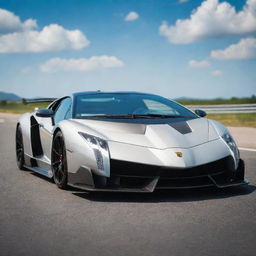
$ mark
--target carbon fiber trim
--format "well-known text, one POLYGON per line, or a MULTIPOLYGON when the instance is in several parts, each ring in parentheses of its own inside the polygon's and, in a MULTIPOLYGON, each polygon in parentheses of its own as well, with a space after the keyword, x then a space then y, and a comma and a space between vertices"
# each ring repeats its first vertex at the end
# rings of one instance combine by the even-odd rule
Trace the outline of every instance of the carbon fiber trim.
POLYGON ((188 124, 186 123, 188 122, 182 121, 181 122, 177 122, 169 123, 170 126, 182 134, 186 134, 192 132, 192 131, 188 124))
POLYGON ((223 158, 213 162, 198 166, 187 168, 182 168, 166 167, 151 165, 144 164, 133 162, 124 161, 111 159, 110 164, 111 176, 129 176, 150 177, 154 177, 158 176, 162 178, 174 178, 172 179, 195 177, 205 176, 222 173, 223 172, 227 172, 229 169, 230 156, 223 158))

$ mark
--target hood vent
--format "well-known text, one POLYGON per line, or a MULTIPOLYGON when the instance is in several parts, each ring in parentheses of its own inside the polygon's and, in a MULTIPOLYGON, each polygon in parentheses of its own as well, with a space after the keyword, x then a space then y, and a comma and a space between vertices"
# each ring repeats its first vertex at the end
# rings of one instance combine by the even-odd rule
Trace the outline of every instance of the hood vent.
POLYGON ((188 122, 183 121, 181 122, 179 122, 169 123, 170 126, 182 134, 186 134, 192 132, 192 131, 188 124, 186 123, 188 122))

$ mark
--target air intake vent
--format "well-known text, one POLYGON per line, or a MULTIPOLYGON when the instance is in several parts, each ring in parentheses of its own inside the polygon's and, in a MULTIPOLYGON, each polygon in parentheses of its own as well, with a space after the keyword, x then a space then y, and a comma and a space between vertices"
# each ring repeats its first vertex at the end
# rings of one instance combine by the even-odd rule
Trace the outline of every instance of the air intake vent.
POLYGON ((181 122, 179 122, 169 123, 170 126, 182 134, 186 134, 192 132, 192 131, 188 124, 186 123, 188 122, 183 121, 181 122))

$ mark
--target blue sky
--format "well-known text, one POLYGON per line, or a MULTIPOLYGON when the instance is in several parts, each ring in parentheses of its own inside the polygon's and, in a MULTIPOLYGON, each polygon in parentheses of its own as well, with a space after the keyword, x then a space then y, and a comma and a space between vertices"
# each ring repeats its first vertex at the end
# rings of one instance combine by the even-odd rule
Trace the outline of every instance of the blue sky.
POLYGON ((75 91, 100 90, 108 91, 113 90, 134 90, 155 93, 172 98, 184 96, 188 97, 207 98, 241 96, 250 96, 256 93, 256 0, 227 1, 209 0, 202 1, 192 0, 136 0, 88 0, 58 1, 34 0, 26 1, 12 0, 4 1, 0 0, 0 90, 15 93, 23 97, 50 96, 58 97, 75 91))

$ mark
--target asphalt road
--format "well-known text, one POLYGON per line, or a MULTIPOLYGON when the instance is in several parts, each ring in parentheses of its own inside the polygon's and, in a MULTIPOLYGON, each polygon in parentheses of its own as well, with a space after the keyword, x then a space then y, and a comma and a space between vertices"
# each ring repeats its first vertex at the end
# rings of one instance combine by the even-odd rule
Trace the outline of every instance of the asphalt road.
POLYGON ((243 151, 242 155, 247 167, 246 173, 251 185, 221 190, 215 189, 204 189, 158 192, 151 194, 137 194, 103 193, 89 194, 82 191, 71 189, 67 191, 60 190, 49 180, 29 171, 19 171, 16 166, 14 144, 15 123, 11 120, 5 120, 0 123, 0 226, 0 256, 33 255, 86 255, 90 256, 97 255, 130 255, 135 256, 166 255, 170 256, 179 255, 233 255, 252 256, 256 255, 256 152, 243 151))

